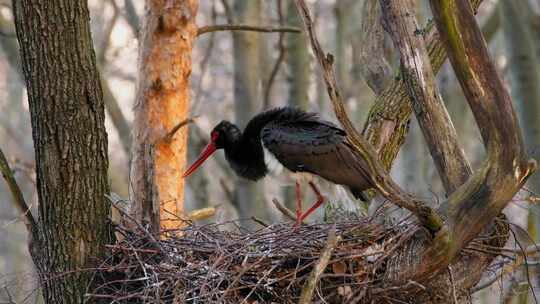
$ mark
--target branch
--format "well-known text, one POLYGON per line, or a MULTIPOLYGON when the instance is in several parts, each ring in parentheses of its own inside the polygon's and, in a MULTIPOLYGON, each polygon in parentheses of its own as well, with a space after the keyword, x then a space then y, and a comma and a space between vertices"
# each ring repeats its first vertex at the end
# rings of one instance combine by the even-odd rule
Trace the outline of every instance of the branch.
POLYGON ((302 290, 299 302, 299 304, 307 304, 312 303, 311 299, 312 299, 314 291, 321 275, 323 273, 327 266, 334 250, 336 246, 339 242, 341 238, 338 236, 336 236, 336 228, 334 224, 329 232, 325 248, 321 252, 320 258, 315 266, 312 271, 302 290))
POLYGON ((376 94, 380 94, 387 85, 391 77, 392 69, 384 55, 384 44, 385 37, 383 28, 381 22, 381 18, 380 6, 377 0, 368 0, 364 2, 362 9, 361 26, 359 35, 361 36, 358 49, 359 68, 367 84, 376 94))
POLYGON ((99 52, 97 52, 97 61, 101 67, 106 63, 106 55, 111 43, 110 42, 112 34, 120 15, 120 11, 117 5, 115 0, 109 0, 110 3, 113 9, 113 15, 108 23, 105 27, 102 40, 99 44, 99 52))
POLYGON ((199 117, 197 116, 193 117, 190 117, 185 119, 173 127, 165 136, 162 140, 167 141, 171 141, 174 135, 183 127, 194 122, 199 117))
MULTIPOLYGON (((370 143, 374 145, 385 168, 389 169, 393 161, 397 155, 408 131, 408 124, 412 110, 411 103, 408 96, 405 83, 399 74, 398 77, 379 94, 373 103, 374 105, 370 112, 363 131, 364 136, 370 143)), ((432 21, 421 30, 427 47, 432 67, 435 72, 439 71, 447 56, 444 46, 432 21)), ((470 0, 471 4, 476 11, 483 0, 470 0)))
POLYGON ((312 48, 322 70, 330 99, 333 105, 335 114, 347 133, 349 141, 355 149, 354 152, 359 154, 359 158, 366 162, 361 165, 366 168, 367 177, 370 181, 379 191, 384 197, 395 204, 412 212, 431 233, 437 232, 442 227, 442 220, 434 211, 423 202, 409 195, 400 189, 398 185, 394 182, 379 161, 379 157, 374 149, 362 136, 358 134, 348 117, 340 95, 332 65, 334 60, 331 54, 325 55, 316 36, 311 15, 307 6, 304 0, 295 0, 299 13, 303 20, 306 32, 310 40, 312 48))
POLYGON ((124 1, 125 5, 125 16, 128 23, 135 37, 139 37, 140 20, 139 16, 138 16, 134 5, 133 0, 126 0, 124 1))
MULTIPOLYGON (((280 32, 278 42, 278 46, 279 54, 272 69, 270 76, 267 83, 265 87, 264 93, 263 108, 268 110, 270 103, 270 95, 275 79, 284 60, 286 55, 286 49, 284 44, 284 40, 285 34, 280 32)), ((283 15, 282 0, 277 0, 277 8, 280 26, 283 26, 283 15)))
MULTIPOLYGON (((437 26, 445 43, 452 65, 479 127, 487 153, 487 158, 482 167, 461 187, 450 196, 447 203, 449 236, 451 245, 445 257, 449 261, 471 240, 493 221, 536 169, 536 162, 527 157, 511 99, 491 59, 481 32, 475 20, 470 3, 466 0, 431 0, 431 5, 437 26)), ((438 258, 424 253, 424 263, 431 263, 438 258)))
POLYGON ((257 26, 241 24, 223 24, 221 25, 217 25, 203 26, 198 28, 197 36, 207 33, 219 31, 251 31, 269 33, 277 32, 286 33, 286 32, 291 33, 301 33, 301 29, 296 27, 286 26, 277 27, 269 26, 257 26))
POLYGON ((420 126, 434 162, 447 194, 451 194, 471 176, 472 170, 466 158, 463 150, 458 143, 457 134, 438 90, 423 37, 418 34, 418 28, 415 5, 411 0, 404 0, 400 2, 389 0, 379 0, 387 30, 391 37, 396 48, 400 52, 401 73, 405 82, 407 91, 420 126))
POLYGON ((296 217, 294 213, 282 204, 275 198, 271 200, 272 201, 275 207, 285 216, 291 220, 296 221, 296 217))
POLYGON ((19 187, 15 179, 12 171, 2 150, 0 148, 0 170, 8 186, 13 197, 13 203, 16 208, 19 212, 28 231, 32 236, 36 233, 37 229, 37 225, 35 221, 19 187))

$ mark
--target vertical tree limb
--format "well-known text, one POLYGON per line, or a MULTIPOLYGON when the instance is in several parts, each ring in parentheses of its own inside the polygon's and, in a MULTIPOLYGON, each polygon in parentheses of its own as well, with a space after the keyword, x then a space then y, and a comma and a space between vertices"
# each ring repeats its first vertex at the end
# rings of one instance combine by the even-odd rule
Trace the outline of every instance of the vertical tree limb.
POLYGON ((104 256, 104 246, 113 239, 109 222, 110 206, 104 198, 109 191, 107 172, 108 167, 107 136, 104 123, 105 117, 102 93, 91 36, 87 0, 70 1, 69 5, 59 0, 13 0, 13 5, 16 29, 20 47, 22 69, 27 88, 35 152, 39 219, 38 237, 30 251, 39 273, 46 303, 83 303, 85 291, 91 280, 91 273, 77 271, 95 267, 98 260, 104 256))
POLYGON ((357 55, 361 64, 359 67, 368 85, 376 94, 380 94, 387 85, 391 79, 390 77, 392 70, 383 53, 385 36, 381 21, 381 12, 378 0, 365 0, 362 8, 361 27, 357 35, 361 36, 357 55))
POLYGON ((451 193, 466 181, 472 172, 470 166, 458 142, 456 132, 437 88, 435 77, 429 59, 428 52, 418 28, 415 5, 412 0, 403 0, 399 2, 388 0, 380 0, 382 10, 387 30, 391 36, 395 46, 400 53, 401 71, 415 113, 434 162, 447 194, 451 193))
POLYGON ((141 38, 140 63, 140 78, 136 97, 133 142, 133 158, 131 174, 134 207, 132 211, 136 218, 151 223, 153 233, 159 233, 160 229, 177 228, 183 224, 177 220, 183 211, 184 181, 180 176, 186 164, 187 140, 187 128, 182 128, 170 141, 162 140, 176 125, 188 118, 190 98, 189 76, 191 72, 191 51, 197 32, 195 21, 198 5, 196 0, 183 1, 169 0, 147 0, 146 5, 147 9, 141 38))

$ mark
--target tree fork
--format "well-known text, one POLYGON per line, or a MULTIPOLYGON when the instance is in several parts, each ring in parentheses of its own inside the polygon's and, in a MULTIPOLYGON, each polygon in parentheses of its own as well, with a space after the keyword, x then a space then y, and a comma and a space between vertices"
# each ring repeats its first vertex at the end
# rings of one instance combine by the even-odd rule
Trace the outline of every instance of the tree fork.
MULTIPOLYGON (((407 133, 408 123, 412 110, 412 104, 408 99, 406 85, 401 75, 384 89, 376 98, 362 132, 368 141, 374 145, 384 166, 389 169, 393 161, 398 153, 407 133)), ((446 51, 434 23, 430 22, 421 32, 423 35, 433 70, 435 73, 439 71, 447 56, 446 51)), ((469 0, 475 11, 479 7, 483 0, 469 0)))

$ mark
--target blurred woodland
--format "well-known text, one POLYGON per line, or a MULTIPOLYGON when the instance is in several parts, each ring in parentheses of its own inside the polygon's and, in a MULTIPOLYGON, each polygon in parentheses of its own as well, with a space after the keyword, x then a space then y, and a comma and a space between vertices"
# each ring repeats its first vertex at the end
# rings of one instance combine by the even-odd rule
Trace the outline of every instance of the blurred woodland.
MULTIPOLYGON (((266 109, 288 105, 319 113, 326 119, 337 123, 324 79, 304 30, 304 25, 293 0, 200 0, 196 12, 197 33, 193 43, 188 105, 181 105, 195 121, 182 128, 188 135, 179 135, 187 144, 178 143, 178 149, 187 149, 187 163, 192 163, 208 141, 212 127, 223 119, 237 123, 242 128, 256 114, 266 109), (255 29, 234 30, 213 25, 248 25, 255 29)), ((133 198, 140 194, 137 169, 143 166, 132 148, 146 131, 144 123, 151 124, 152 118, 140 125, 145 118, 134 113, 145 94, 145 79, 154 72, 141 67, 145 55, 139 49, 141 43, 153 40, 140 29, 144 25, 145 4, 155 1, 129 0, 88 0, 90 28, 105 108, 105 123, 108 145, 108 182, 111 192, 122 198, 133 198)), ((399 78, 404 65, 388 31, 393 27, 383 21, 378 0, 308 0, 322 49, 333 55, 333 66, 348 116, 366 138, 371 133, 368 121, 376 119, 377 104, 399 78)), ((512 98, 528 155, 540 162, 540 0, 475 0, 479 5, 476 17, 489 48, 490 55, 512 98)), ((193 221, 198 225, 218 222, 233 230, 237 224, 251 231, 260 229, 261 225, 289 221, 271 202, 275 198, 292 211, 295 205, 295 185, 282 185, 280 181, 270 177, 255 183, 238 178, 231 170, 222 153, 216 153, 198 172, 185 180, 183 214, 188 215, 193 211, 207 210, 211 215, 193 221)), ((34 215, 39 213, 35 155, 29 107, 11 1, 0 0, 0 146, 34 215)), ((0 303, 43 303, 38 277, 28 250, 28 240, 23 217, 13 205, 11 193, 6 183, 0 181, 0 303)), ((440 203, 447 198, 446 190, 414 113, 402 126, 407 134, 398 155, 387 154, 382 161, 397 184, 416 197, 440 203)), ((519 255, 495 273, 486 272, 479 286, 493 279, 472 294, 471 303, 537 303, 540 296, 540 256, 534 252, 529 258, 519 255)), ((473 172, 481 167, 486 155, 481 133, 450 63, 447 59, 440 67, 432 63, 438 89, 455 128, 459 142, 473 172)), ((504 210, 512 231, 505 247, 518 251, 540 242, 540 174, 533 174, 504 210)), ((397 222, 410 214, 375 194, 368 208, 352 203, 354 210, 370 214, 378 212, 382 205, 387 218, 397 222)), ((433 19, 429 1, 415 0, 419 36, 426 34, 433 19)), ((319 222, 344 204, 331 202, 307 221, 319 222)), ((172 179, 177 180, 187 164, 181 161, 170 166, 179 169, 172 179)), ((59 71, 51 71, 47 76, 54 79, 59 71)), ((315 198, 308 195, 304 201, 309 202, 315 198)), ((164 107, 175 107, 174 102, 164 107)))

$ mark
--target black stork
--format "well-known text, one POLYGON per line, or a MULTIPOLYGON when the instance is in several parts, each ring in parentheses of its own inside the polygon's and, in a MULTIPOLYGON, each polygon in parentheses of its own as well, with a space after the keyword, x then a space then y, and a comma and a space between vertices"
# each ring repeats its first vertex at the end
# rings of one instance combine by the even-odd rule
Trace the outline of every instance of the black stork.
POLYGON ((196 160, 182 176, 186 177, 191 174, 210 156, 218 149, 224 149, 226 158, 228 162, 236 174, 243 178, 256 181, 266 176, 269 171, 276 163, 284 167, 296 175, 296 221, 295 228, 299 226, 303 220, 325 202, 325 198, 310 177, 308 177, 309 185, 317 197, 316 203, 302 214, 300 186, 300 179, 308 175, 315 175, 333 183, 346 186, 356 198, 364 199, 362 191, 372 187, 366 176, 366 161, 355 153, 347 139, 345 131, 330 122, 321 120, 316 113, 308 113, 298 109, 289 107, 283 107, 262 112, 250 120, 243 132, 234 124, 227 121, 222 121, 212 129, 210 142, 196 160))

